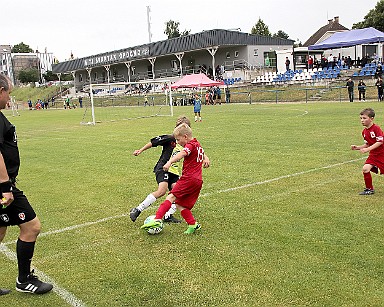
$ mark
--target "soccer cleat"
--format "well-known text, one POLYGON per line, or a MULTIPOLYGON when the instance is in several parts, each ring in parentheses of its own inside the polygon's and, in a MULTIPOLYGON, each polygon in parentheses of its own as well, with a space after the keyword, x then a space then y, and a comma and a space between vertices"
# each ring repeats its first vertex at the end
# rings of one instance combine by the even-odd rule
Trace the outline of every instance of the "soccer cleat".
POLYGON ((191 234, 195 232, 197 230, 201 229, 201 225, 197 223, 193 224, 195 225, 189 225, 187 229, 184 233, 185 234, 191 234))
POLYGON ((141 229, 147 230, 156 228, 161 227, 162 224, 162 220, 156 219, 153 220, 141 226, 141 229))
POLYGON ((181 220, 176 219, 172 214, 167 218, 164 218, 163 221, 167 223, 181 223, 181 220))
POLYGON ((52 284, 46 283, 41 281, 34 275, 34 271, 32 269, 32 271, 27 277, 27 281, 22 283, 17 279, 16 280, 16 290, 20 292, 32 293, 37 294, 43 294, 48 292, 52 290, 53 286, 52 284))
POLYGON ((0 296, 3 295, 9 294, 10 292, 10 290, 8 289, 0 289, 0 296))
POLYGON ((364 191, 360 192, 359 195, 370 195, 374 194, 374 190, 373 189, 365 188, 364 191))
POLYGON ((133 222, 135 222, 137 218, 141 213, 142 212, 138 209, 136 208, 132 208, 134 209, 131 209, 130 213, 130 217, 133 222))

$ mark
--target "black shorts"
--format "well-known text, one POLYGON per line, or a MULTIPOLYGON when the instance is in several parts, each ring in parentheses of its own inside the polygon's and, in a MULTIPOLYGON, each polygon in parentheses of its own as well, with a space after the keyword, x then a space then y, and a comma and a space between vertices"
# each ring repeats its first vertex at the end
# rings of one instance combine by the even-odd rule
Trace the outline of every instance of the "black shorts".
POLYGON ((163 170, 160 170, 155 173, 156 177, 156 180, 158 184, 162 182, 167 182, 168 184, 168 189, 171 190, 174 183, 176 183, 179 178, 180 177, 172 173, 169 173, 163 170))
POLYGON ((36 217, 36 214, 29 202, 27 198, 23 193, 24 192, 13 186, 13 192, 14 200, 8 207, 3 209, 1 205, 0 210, 0 226, 6 226, 19 225, 32 220, 36 217))

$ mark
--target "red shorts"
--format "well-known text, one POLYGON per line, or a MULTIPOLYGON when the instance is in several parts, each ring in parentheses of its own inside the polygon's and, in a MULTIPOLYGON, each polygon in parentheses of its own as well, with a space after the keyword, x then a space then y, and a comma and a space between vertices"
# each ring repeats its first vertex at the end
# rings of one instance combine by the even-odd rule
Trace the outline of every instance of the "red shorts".
POLYGON ((178 180, 176 184, 170 192, 176 197, 175 203, 183 207, 188 209, 192 209, 198 198, 202 187, 203 181, 199 179, 181 176, 179 180, 178 180))
POLYGON ((381 160, 383 159, 377 159, 376 157, 368 156, 367 161, 366 159, 365 164, 369 164, 375 167, 370 170, 378 174, 378 170, 380 170, 380 174, 383 174, 384 172, 384 161, 381 160), (375 169, 376 167, 376 171, 375 169))

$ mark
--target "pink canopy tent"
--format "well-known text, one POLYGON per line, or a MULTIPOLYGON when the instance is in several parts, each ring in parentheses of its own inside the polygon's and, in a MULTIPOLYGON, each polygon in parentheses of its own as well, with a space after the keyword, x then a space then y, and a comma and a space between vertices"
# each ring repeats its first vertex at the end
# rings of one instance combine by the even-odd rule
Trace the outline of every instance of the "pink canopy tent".
POLYGON ((186 75, 182 78, 173 84, 171 86, 172 89, 181 88, 205 87, 216 86, 224 85, 224 83, 219 81, 215 81, 210 79, 204 74, 200 73, 201 74, 196 74, 186 75))

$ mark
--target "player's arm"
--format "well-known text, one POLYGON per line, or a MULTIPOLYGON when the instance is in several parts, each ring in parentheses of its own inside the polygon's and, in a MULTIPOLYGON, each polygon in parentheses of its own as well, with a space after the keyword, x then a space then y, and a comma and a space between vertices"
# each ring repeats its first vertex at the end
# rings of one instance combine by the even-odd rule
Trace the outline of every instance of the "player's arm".
POLYGON ((378 141, 372 145, 368 147, 361 148, 360 151, 360 152, 365 153, 369 152, 383 145, 383 142, 382 141, 378 141))
POLYGON ((152 147, 152 143, 150 142, 146 144, 142 147, 143 148, 134 151, 133 154, 134 156, 138 156, 140 154, 144 151, 152 147))
POLYGON ((187 156, 187 152, 184 150, 182 150, 174 156, 169 159, 167 163, 163 166, 163 170, 168 171, 172 163, 178 162, 186 156, 187 156))
POLYGON ((206 154, 204 153, 203 167, 206 168, 208 168, 210 165, 210 160, 206 154))
POLYGON ((368 146, 367 144, 364 144, 359 146, 357 145, 351 145, 351 149, 354 150, 359 150, 365 148, 369 147, 368 146))
POLYGON ((12 186, 6 168, 3 156, 0 152, 0 187, 2 195, 2 200, 1 198, 0 204, 4 206, 8 206, 13 200, 14 199, 13 194, 11 191, 12 186))

